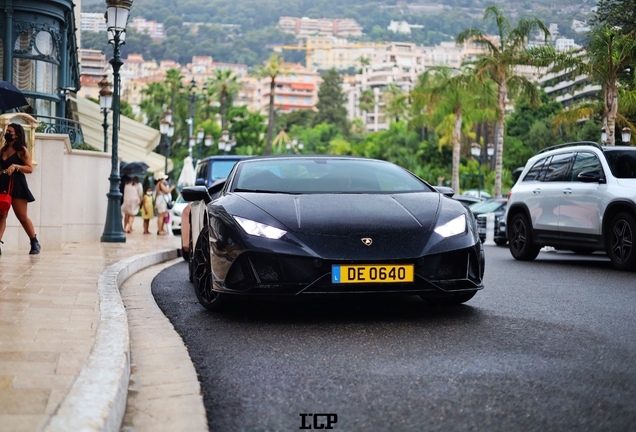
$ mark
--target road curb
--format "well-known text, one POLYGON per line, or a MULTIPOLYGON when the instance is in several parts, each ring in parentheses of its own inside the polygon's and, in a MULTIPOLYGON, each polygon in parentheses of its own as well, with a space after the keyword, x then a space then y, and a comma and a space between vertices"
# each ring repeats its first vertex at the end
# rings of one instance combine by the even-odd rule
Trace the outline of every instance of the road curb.
POLYGON ((100 302, 100 317, 95 339, 90 356, 67 394, 43 430, 47 432, 92 431, 119 432, 125 412, 130 372, 130 351, 128 321, 119 290, 124 281, 133 274, 143 269, 178 257, 178 249, 165 249, 158 251, 134 256, 118 262, 108 267, 100 274, 97 285, 100 302))

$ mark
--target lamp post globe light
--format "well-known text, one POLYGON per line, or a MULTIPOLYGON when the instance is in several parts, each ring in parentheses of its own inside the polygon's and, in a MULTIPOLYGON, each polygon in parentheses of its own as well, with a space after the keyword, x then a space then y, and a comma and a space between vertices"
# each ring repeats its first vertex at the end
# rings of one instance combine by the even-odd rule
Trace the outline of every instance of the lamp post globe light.
POLYGON ((628 127, 624 127, 621 131, 622 133, 622 137, 621 135, 622 141, 623 143, 627 144, 630 142, 631 138, 631 129, 628 127))
POLYGON ((234 134, 230 139, 229 130, 223 130, 220 138, 218 142, 218 146, 219 150, 225 152, 223 153, 227 155, 236 144, 236 138, 234 134))
POLYGON ((112 105, 112 98, 113 93, 110 87, 111 85, 108 81, 106 76, 98 84, 100 89, 99 94, 100 108, 104 115, 104 121, 102 125, 104 132, 104 153, 108 152, 108 141, 107 134, 108 126, 107 119, 108 113, 111 109, 112 105))
POLYGON ((110 189, 107 195, 108 199, 108 206, 104 231, 101 237, 101 242, 125 242, 126 238, 123 229, 121 211, 121 201, 122 195, 119 189, 120 178, 119 173, 118 146, 118 138, 120 107, 120 76, 119 71, 123 63, 120 52, 120 45, 124 43, 126 27, 129 13, 132 6, 133 0, 106 0, 107 11, 106 15, 109 43, 113 43, 113 58, 109 61, 113 68, 113 99, 112 103, 113 119, 111 160, 110 189))

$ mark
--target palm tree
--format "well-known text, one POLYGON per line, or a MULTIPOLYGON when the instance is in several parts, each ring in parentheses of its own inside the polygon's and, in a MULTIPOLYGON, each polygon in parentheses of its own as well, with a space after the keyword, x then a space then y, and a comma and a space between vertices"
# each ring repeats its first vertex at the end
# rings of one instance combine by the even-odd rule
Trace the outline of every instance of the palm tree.
POLYGON ((494 194, 497 198, 501 196, 504 128, 505 124, 504 119, 506 101, 510 92, 522 91, 527 94, 532 103, 537 103, 539 99, 538 91, 535 85, 526 78, 517 74, 514 66, 530 63, 530 59, 524 47, 528 39, 537 29, 547 36, 549 32, 543 23, 537 19, 520 19, 515 27, 512 26, 498 6, 489 6, 486 10, 484 16, 485 21, 493 20, 498 30, 499 39, 494 41, 479 29, 473 28, 462 31, 456 38, 457 44, 462 44, 468 41, 472 41, 485 47, 486 53, 480 56, 474 63, 477 76, 487 77, 496 83, 498 87, 498 113, 495 164, 495 177, 494 194))
POLYGON ((589 118, 591 114, 600 113, 607 136, 606 145, 615 145, 616 140, 615 131, 616 122, 627 125, 633 129, 633 125, 618 111, 620 107, 622 112, 634 106, 634 92, 621 87, 619 83, 619 75, 633 67, 636 60, 636 38, 633 31, 627 34, 622 33, 620 29, 606 25, 593 28, 590 34, 590 38, 583 56, 575 53, 538 52, 530 51, 530 54, 536 57, 536 62, 543 66, 552 65, 551 70, 555 72, 566 69, 571 70, 574 75, 587 74, 593 82, 601 83, 603 91, 603 102, 601 108, 596 104, 587 102, 578 105, 564 112, 556 121, 567 121, 589 118), (619 98, 623 98, 623 103, 619 104, 619 98))
POLYGON ((489 88, 476 77, 474 69, 465 67, 459 74, 453 74, 451 69, 446 67, 433 68, 436 73, 425 91, 429 94, 429 102, 435 113, 435 118, 452 119, 451 145, 453 150, 452 165, 452 178, 451 185, 454 190, 459 192, 459 170, 461 150, 461 141, 462 129, 468 129, 471 124, 471 117, 487 107, 490 99, 490 105, 494 104, 494 94, 488 92, 489 88))
POLYGON ((382 93, 381 98, 384 104, 384 110, 390 117, 394 117, 397 123, 400 119, 400 118, 405 116, 408 110, 408 93, 404 91, 401 87, 394 83, 389 83, 382 93))
POLYGON ((281 75, 293 75, 293 73, 285 66, 282 58, 279 58, 277 54, 272 54, 267 62, 262 66, 257 66, 252 75, 257 78, 267 79, 271 79, 270 86, 269 111, 268 120, 267 139, 264 154, 268 156, 271 152, 272 135, 275 118, 275 100, 276 78, 281 75))
POLYGON ((373 111, 376 103, 374 91, 371 89, 366 89, 361 92, 359 99, 359 108, 366 112, 373 111))
POLYGON ((209 80, 208 85, 208 91, 210 95, 217 94, 220 99, 221 126, 224 131, 226 128, 226 109, 228 96, 236 95, 242 87, 242 83, 239 82, 237 76, 233 74, 231 70, 216 70, 214 77, 209 80))

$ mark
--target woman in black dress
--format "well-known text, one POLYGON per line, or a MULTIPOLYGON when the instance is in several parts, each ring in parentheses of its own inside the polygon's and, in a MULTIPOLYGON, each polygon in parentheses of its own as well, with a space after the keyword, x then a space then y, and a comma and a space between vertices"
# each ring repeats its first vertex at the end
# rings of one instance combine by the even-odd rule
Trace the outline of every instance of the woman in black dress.
MULTIPOLYGON (((36 237, 33 225, 27 214, 27 203, 35 200, 28 187, 25 174, 33 172, 31 157, 27 149, 24 130, 21 125, 12 123, 6 128, 4 145, 0 150, 0 191, 8 191, 11 177, 13 177, 12 204, 13 211, 29 237, 31 242, 30 254, 38 254, 40 250, 40 245, 36 237)), ((6 227, 6 220, 8 213, 0 213, 0 243, 6 227)))

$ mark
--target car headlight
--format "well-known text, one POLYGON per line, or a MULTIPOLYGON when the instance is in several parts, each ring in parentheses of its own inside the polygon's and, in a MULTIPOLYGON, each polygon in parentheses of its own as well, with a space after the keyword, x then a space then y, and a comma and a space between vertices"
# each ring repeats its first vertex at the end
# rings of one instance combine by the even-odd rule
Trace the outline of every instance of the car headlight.
POLYGON ((466 231, 466 218, 464 214, 436 228, 434 231, 443 237, 449 237, 463 233, 466 231))
POLYGON ((173 212, 175 216, 181 216, 182 214, 182 209, 174 209, 173 212))
POLYGON ((247 234, 266 238, 271 239, 279 239, 286 234, 286 231, 267 225, 260 223, 247 219, 235 216, 233 216, 238 223, 241 227, 247 234))

